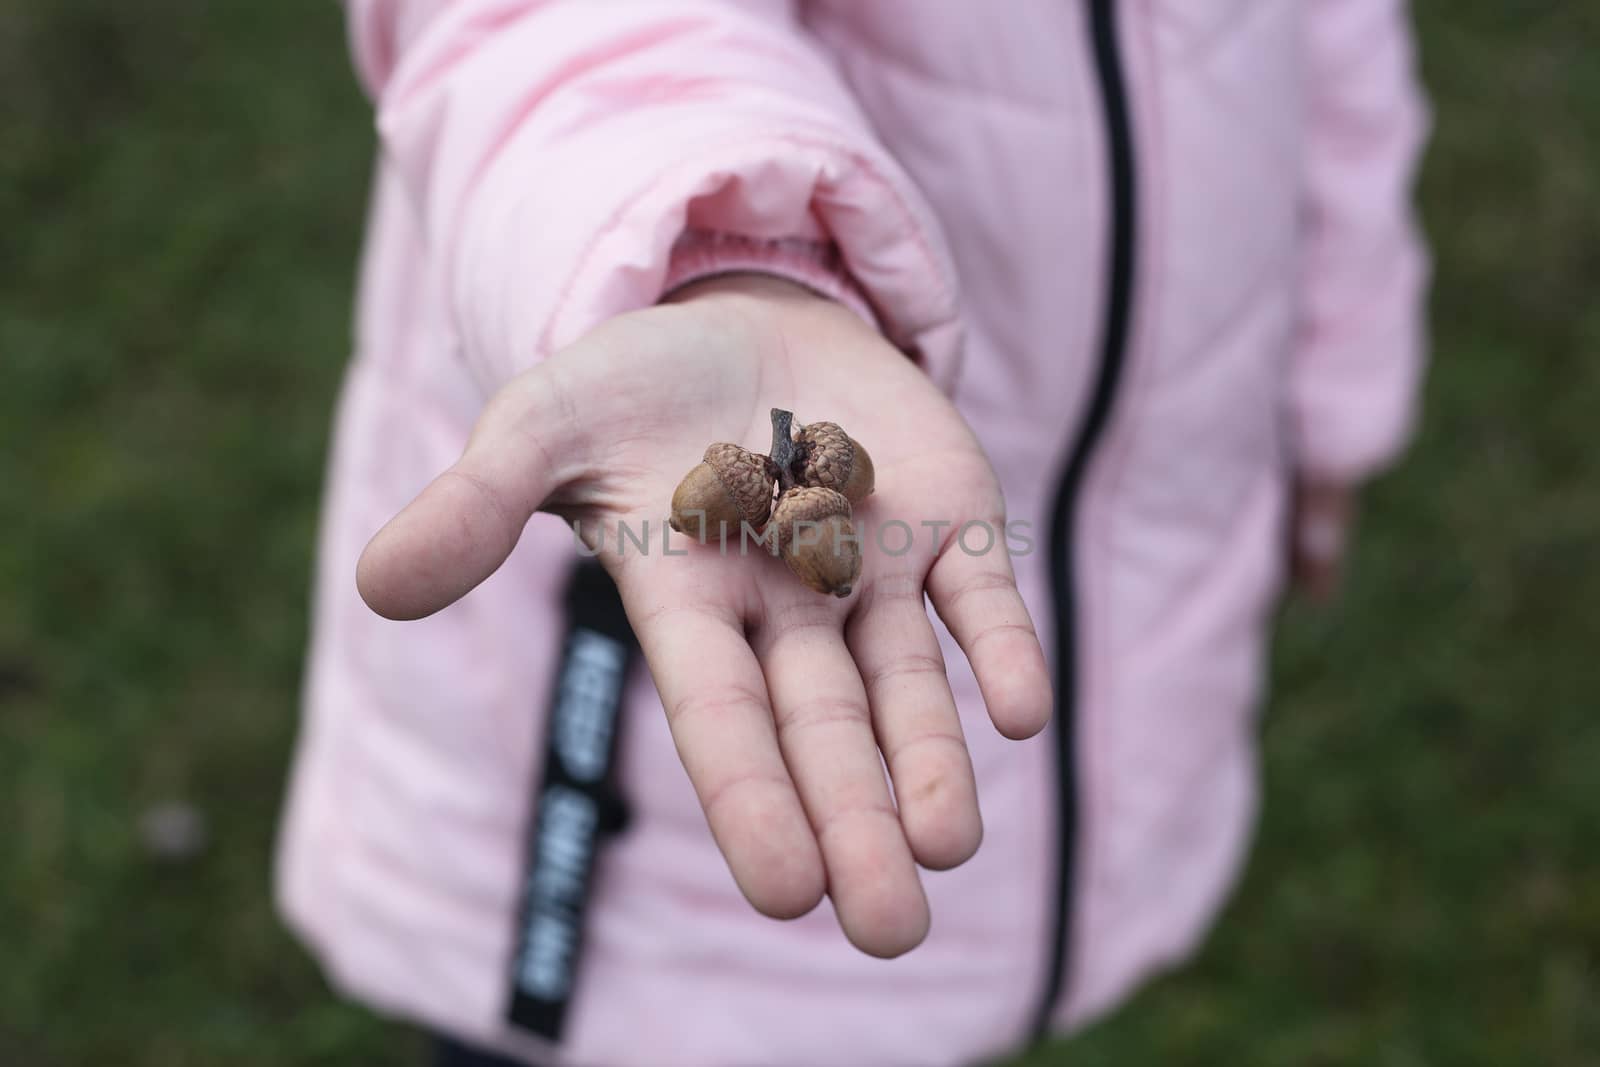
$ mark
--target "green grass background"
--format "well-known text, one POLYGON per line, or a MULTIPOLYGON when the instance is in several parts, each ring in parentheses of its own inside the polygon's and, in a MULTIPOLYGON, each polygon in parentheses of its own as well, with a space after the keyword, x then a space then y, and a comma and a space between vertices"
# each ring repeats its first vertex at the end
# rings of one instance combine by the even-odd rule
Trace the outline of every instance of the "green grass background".
MULTIPOLYGON (((279 1066, 412 1063, 421 1039, 334 999, 269 911, 269 853, 295 715, 314 527, 331 404, 347 345, 352 281, 373 144, 368 113, 349 72, 337 10, 328 0, 0 0, 0 1065, 279 1066), (154 863, 138 844, 136 813, 171 796, 192 799, 211 819, 211 847, 184 866, 154 863)), ((1348 595, 1333 612, 1289 611, 1274 663, 1276 693, 1264 722, 1267 802, 1257 850, 1238 895, 1200 958, 1079 1039, 1036 1051, 1025 1065, 1600 1065, 1600 448, 1600 8, 1590 0, 1422 0, 1417 9, 1439 124, 1422 192, 1437 255, 1436 352, 1425 430, 1405 466, 1374 489, 1348 595)))

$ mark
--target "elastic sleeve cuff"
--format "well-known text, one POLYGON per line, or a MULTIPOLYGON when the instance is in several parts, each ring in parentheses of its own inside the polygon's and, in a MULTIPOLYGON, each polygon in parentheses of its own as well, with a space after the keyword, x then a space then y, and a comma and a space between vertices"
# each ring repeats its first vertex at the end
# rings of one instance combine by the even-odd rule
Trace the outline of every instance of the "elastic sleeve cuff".
POLYGON ((798 237, 759 239, 739 234, 699 229, 686 230, 674 243, 663 285, 663 296, 701 279, 737 272, 754 272, 780 276, 850 309, 876 331, 881 325, 864 292, 845 269, 838 247, 830 241, 798 237))
MULTIPOLYGON (((716 138, 708 143, 683 134, 649 153, 649 167, 585 169, 521 162, 516 148, 490 173, 462 224, 464 236, 450 281, 463 357, 488 390, 616 315, 657 304, 666 288, 707 272, 746 268, 776 270, 853 308, 891 344, 912 356, 940 389, 952 390, 961 362, 961 328, 952 262, 926 207, 892 161, 865 155, 819 133, 814 141, 795 130, 757 137, 741 124, 737 136, 720 128, 727 117, 718 111, 716 138)), ((621 133, 606 129, 605 144, 616 144, 621 133)), ((641 124, 639 138, 660 136, 641 124)), ((585 156, 574 144, 565 152, 585 156)))

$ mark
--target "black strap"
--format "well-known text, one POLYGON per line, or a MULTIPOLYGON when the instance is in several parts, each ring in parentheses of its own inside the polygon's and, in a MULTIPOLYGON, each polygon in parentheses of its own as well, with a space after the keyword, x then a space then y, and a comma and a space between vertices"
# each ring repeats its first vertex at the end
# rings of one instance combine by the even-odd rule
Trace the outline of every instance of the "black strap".
POLYGON ((576 567, 566 597, 568 625, 546 728, 543 770, 530 821, 529 850, 513 960, 508 1018, 516 1025, 549 1041, 559 1041, 577 975, 584 920, 600 836, 622 832, 627 812, 615 782, 614 769, 619 719, 629 667, 637 647, 617 590, 601 566, 587 560, 576 567))

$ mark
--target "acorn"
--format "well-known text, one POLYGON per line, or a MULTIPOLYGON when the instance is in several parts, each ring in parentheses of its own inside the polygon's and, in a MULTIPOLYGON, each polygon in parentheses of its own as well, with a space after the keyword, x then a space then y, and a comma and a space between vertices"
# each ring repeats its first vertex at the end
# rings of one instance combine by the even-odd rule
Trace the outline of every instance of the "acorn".
POLYGON ((782 492, 772 516, 778 550, 791 571, 814 591, 843 598, 850 594, 861 570, 861 546, 851 521, 852 510, 849 500, 841 493, 825 487, 793 487, 782 492))
POLYGON ((874 491, 874 468, 868 452, 836 423, 823 421, 801 426, 796 435, 793 468, 796 479, 803 485, 829 488, 840 492, 853 504, 859 503, 874 491))
POLYGON ((672 529, 705 541, 712 532, 738 530, 742 521, 758 528, 767 521, 771 511, 774 486, 778 478, 777 468, 769 458, 729 443, 716 443, 708 446, 701 463, 691 470, 679 484, 673 495, 669 523, 672 529))

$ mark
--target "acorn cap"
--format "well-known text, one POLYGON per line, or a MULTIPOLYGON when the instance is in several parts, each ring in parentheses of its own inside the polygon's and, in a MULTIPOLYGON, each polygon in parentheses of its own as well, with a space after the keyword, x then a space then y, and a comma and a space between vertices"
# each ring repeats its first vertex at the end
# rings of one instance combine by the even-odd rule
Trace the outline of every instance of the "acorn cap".
POLYGON ((737 507, 741 518, 755 526, 765 523, 771 511, 774 486, 778 478, 778 473, 773 463, 764 455, 751 452, 735 444, 715 443, 707 448, 703 458, 718 474, 737 507))
POLYGON ((768 519, 777 471, 769 459, 732 444, 716 443, 707 448, 703 462, 689 472, 674 491, 669 525, 674 529, 705 541, 711 531, 738 529, 742 521, 758 527, 768 519))
POLYGON ((796 443, 800 458, 796 472, 797 479, 806 486, 830 488, 840 492, 852 503, 858 503, 873 492, 875 474, 871 460, 865 449, 845 432, 838 424, 825 421, 803 425, 796 434, 796 443))
POLYGON ((786 548, 795 536, 797 524, 822 521, 837 514, 849 520, 852 514, 852 508, 847 498, 837 491, 823 487, 804 487, 798 486, 785 491, 780 497, 771 517, 778 530, 777 539, 780 550, 786 548))

